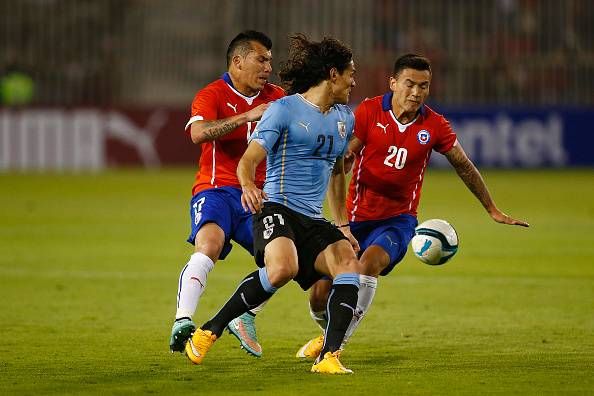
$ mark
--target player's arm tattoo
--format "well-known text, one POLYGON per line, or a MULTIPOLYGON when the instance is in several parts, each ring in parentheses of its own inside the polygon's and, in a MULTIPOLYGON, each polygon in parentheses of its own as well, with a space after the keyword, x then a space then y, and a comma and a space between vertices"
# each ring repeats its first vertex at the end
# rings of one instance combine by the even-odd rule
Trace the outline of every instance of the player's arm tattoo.
POLYGON ((494 206, 494 202, 482 177, 479 171, 465 153, 459 143, 445 154, 446 157, 468 189, 473 193, 485 208, 489 212, 494 206))
POLYGON ((242 124, 238 120, 228 119, 222 119, 224 120, 204 121, 203 125, 204 131, 203 133, 206 139, 210 141, 216 139, 229 133, 236 128, 242 124))

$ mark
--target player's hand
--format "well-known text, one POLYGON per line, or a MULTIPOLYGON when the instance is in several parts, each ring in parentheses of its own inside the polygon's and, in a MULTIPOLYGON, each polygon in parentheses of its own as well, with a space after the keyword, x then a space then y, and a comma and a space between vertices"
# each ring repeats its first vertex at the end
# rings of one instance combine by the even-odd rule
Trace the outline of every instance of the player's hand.
POLYGON ((249 122, 256 121, 260 120, 261 117, 264 112, 270 105, 270 103, 263 103, 250 110, 245 113, 247 118, 248 123, 249 122))
POLYGON ((355 155, 353 151, 348 150, 346 154, 344 156, 344 173, 347 174, 351 171, 353 165, 355 160, 355 155))
POLYGON ((502 212, 498 210, 496 210, 491 213, 490 214, 493 220, 499 223, 503 224, 512 225, 516 225, 525 227, 529 227, 528 223, 524 221, 515 219, 502 212))
POLYGON ((357 240, 352 234, 350 230, 350 227, 346 226, 347 227, 341 227, 339 228, 341 232, 345 235, 351 244, 352 247, 355 253, 357 253, 360 251, 360 247, 358 242, 357 240))
POLYGON ((242 186, 242 193, 241 200, 242 206, 246 212, 249 211, 253 214, 260 212, 263 204, 263 201, 268 198, 265 192, 256 187, 254 184, 249 184, 251 185, 242 186))

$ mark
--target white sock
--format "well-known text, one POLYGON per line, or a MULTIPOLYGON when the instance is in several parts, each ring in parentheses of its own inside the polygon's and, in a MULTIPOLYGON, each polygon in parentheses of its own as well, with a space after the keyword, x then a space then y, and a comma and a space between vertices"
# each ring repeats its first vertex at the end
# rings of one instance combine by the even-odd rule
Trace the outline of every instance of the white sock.
POLYGON ((261 304, 254 308, 248 311, 249 312, 251 313, 255 316, 262 310, 268 301, 269 300, 265 300, 265 301, 261 303, 261 304))
POLYGON ((324 333, 327 326, 327 314, 326 310, 315 312, 311 309, 311 305, 310 307, 310 314, 311 318, 315 321, 322 331, 324 333))
POLYGON ((179 282, 177 300, 177 304, 176 319, 184 317, 192 317, 196 310, 200 298, 206 286, 208 274, 214 266, 213 261, 207 256, 199 252, 197 252, 191 255, 190 259, 186 265, 182 270, 179 278, 179 282))
POLYGON ((375 294, 377 286, 377 278, 365 275, 359 275, 360 283, 357 306, 352 320, 348 327, 344 338, 341 347, 342 350, 345 345, 369 309, 375 294))

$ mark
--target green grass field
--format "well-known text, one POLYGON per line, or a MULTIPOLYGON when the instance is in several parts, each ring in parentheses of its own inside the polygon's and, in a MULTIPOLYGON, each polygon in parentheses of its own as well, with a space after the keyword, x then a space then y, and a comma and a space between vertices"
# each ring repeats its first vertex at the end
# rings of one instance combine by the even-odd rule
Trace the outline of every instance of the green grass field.
MULTIPOLYGON (((455 225, 462 241, 457 257, 442 267, 425 266, 409 254, 391 275, 381 279, 374 304, 341 359, 356 374, 339 378, 309 374, 310 364, 293 358, 299 346, 318 332, 309 316, 306 296, 293 282, 278 292, 258 318, 259 335, 265 351, 261 360, 246 355, 229 334, 217 341, 202 366, 193 366, 181 355, 168 353, 168 338, 174 310, 178 273, 192 250, 185 240, 188 229, 187 201, 194 170, 182 169, 157 172, 124 171, 93 175, 0 175, 0 394, 252 394, 339 395, 362 394, 594 394, 594 172, 590 170, 571 171, 484 172, 489 187, 502 210, 532 223, 529 229, 494 224, 452 171, 429 171, 420 208, 420 220, 440 216, 455 225)), ((255 268, 252 258, 236 247, 228 260, 217 263, 195 318, 199 325, 210 317, 234 290, 239 279, 255 268)))

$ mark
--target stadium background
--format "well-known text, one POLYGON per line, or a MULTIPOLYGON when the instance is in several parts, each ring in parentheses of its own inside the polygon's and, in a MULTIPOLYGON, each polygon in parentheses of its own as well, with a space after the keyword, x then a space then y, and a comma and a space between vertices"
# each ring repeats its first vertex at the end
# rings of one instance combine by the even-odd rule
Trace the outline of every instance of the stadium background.
MULTIPOLYGON (((267 394, 333 394, 474 394, 481 393, 526 394, 561 393, 592 394, 594 361, 594 154, 594 0, 427 0, 321 1, 145 0, 0 0, 0 338, 0 394, 146 393, 267 394), (308 375, 309 363, 294 362, 293 354, 303 341, 316 334, 303 293, 292 284, 284 288, 258 318, 264 358, 247 360, 228 335, 219 340, 203 367, 192 367, 182 357, 169 355, 166 344, 174 305, 177 276, 191 249, 184 241, 187 230, 187 205, 198 152, 183 132, 194 92, 224 72, 226 44, 239 31, 250 27, 271 35, 275 68, 285 58, 288 34, 301 31, 317 39, 330 34, 352 46, 358 71, 352 104, 386 91, 386 80, 396 55, 412 51, 428 55, 434 67, 430 104, 451 119, 467 152, 480 167, 500 208, 531 223, 530 230, 495 225, 450 169, 428 171, 420 207, 420 218, 444 217, 455 225, 461 237, 460 253, 443 268, 421 265, 410 253, 391 276, 381 279, 375 303, 343 358, 356 376, 336 380, 308 375)), ((212 315, 251 266, 251 257, 235 248, 227 260, 213 272, 197 315, 198 323, 212 315)), ((434 154, 433 167, 447 166, 434 154)))
POLYGON ((186 144, 182 133, 194 93, 225 71, 225 51, 230 39, 240 30, 257 27, 272 36, 275 67, 284 58, 289 33, 303 32, 316 38, 331 34, 352 46, 357 64, 359 84, 352 97, 353 107, 364 98, 384 93, 395 56, 410 51, 422 53, 432 60, 435 77, 431 87, 430 103, 452 120, 466 149, 479 165, 502 167, 538 167, 594 164, 593 156, 585 148, 594 144, 591 131, 594 97, 594 2, 587 0, 480 0, 469 3, 460 0, 388 1, 316 0, 276 1, 115 1, 22 0, 0 2, 1 43, 0 64, 3 104, 32 104, 34 108, 4 109, 0 117, 0 169, 101 169, 109 166, 187 164, 195 161, 195 149, 186 144))

